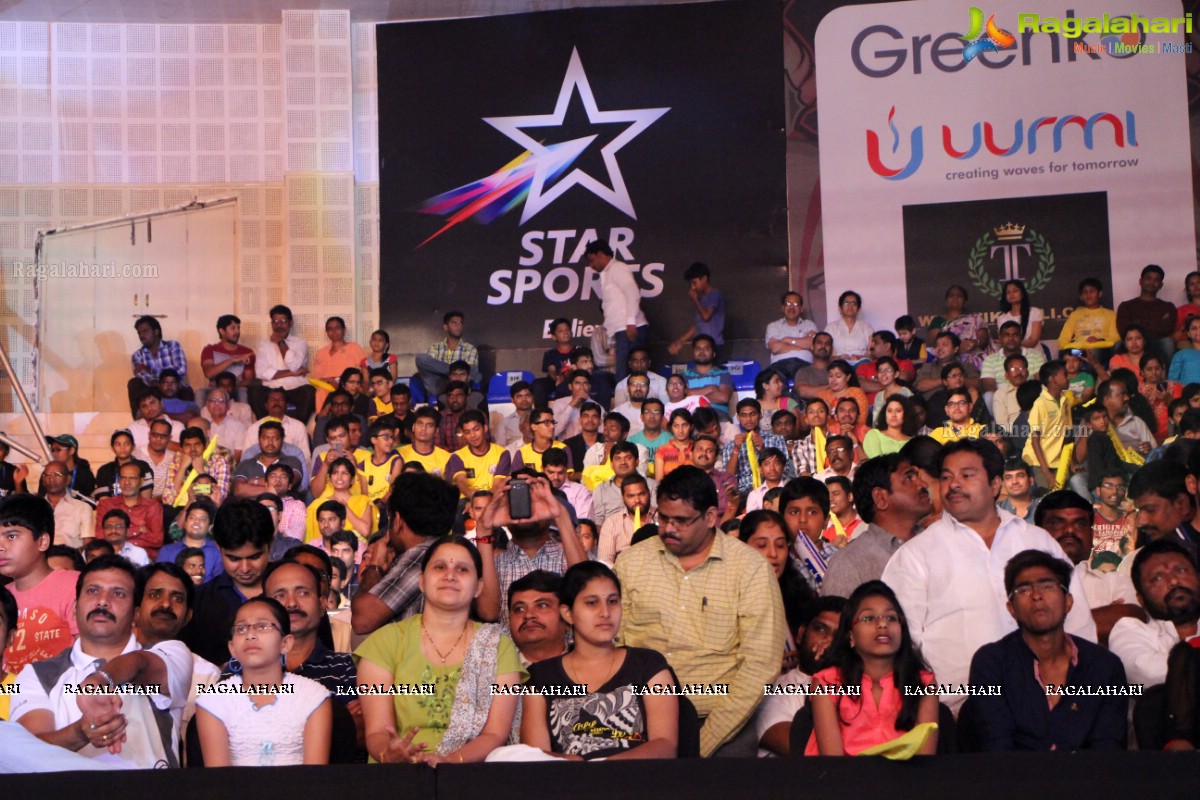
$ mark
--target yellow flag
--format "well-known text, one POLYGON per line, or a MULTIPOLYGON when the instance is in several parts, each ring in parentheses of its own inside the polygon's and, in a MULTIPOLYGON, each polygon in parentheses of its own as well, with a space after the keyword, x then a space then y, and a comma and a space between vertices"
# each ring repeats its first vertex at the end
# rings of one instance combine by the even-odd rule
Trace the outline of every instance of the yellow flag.
POLYGON ((897 738, 861 751, 858 755, 880 755, 891 760, 907 760, 918 754, 921 748, 932 734, 938 730, 938 723, 922 723, 916 725, 909 731, 897 738))
MULTIPOLYGON (((197 470, 193 469, 180 488, 172 504, 173 507, 182 507, 187 504, 188 490, 200 473, 197 470)), ((215 434, 206 447, 202 454, 202 458, 206 461, 210 459, 217 446, 217 437, 215 434)))
POLYGON ((826 467, 826 438, 824 433, 819 427, 814 427, 811 432, 815 451, 816 465, 816 471, 821 473, 826 467))
POLYGON ((747 462, 750 469, 754 488, 758 488, 762 483, 761 471, 757 454, 750 434, 747 434, 745 444, 747 455, 747 462))

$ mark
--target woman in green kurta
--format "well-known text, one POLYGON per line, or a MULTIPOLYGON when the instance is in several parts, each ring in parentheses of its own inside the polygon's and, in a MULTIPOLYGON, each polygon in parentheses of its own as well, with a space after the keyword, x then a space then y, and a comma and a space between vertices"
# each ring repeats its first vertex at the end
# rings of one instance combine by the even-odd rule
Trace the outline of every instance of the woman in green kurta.
POLYGON ((375 762, 423 761, 427 763, 483 761, 492 750, 507 743, 513 731, 520 696, 492 695, 492 684, 515 686, 527 677, 511 640, 497 625, 474 623, 469 619, 471 605, 481 589, 482 559, 473 545, 461 536, 446 536, 430 547, 423 558, 420 585, 425 598, 423 613, 377 630, 356 651, 359 684, 369 687, 361 697, 368 752, 375 762))

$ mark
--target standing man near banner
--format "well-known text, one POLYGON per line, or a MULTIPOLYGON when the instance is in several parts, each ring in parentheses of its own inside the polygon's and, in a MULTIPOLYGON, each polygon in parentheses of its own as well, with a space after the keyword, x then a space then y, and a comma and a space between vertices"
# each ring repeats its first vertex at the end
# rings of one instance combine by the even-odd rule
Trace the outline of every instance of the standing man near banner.
POLYGON ((589 243, 585 249, 585 258, 588 267, 600 273, 601 295, 605 328, 615 345, 615 363, 618 381, 624 378, 628 369, 627 362, 630 349, 636 344, 643 344, 647 341, 649 329, 648 322, 640 307, 640 293, 631 266, 613 258, 613 251, 607 243, 597 240, 589 243))

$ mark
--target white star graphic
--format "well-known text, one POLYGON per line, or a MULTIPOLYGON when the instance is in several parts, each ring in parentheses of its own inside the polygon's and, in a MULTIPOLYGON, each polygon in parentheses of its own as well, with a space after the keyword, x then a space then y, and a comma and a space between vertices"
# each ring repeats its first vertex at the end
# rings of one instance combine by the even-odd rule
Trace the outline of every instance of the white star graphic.
POLYGON ((615 155, 622 148, 668 111, 670 107, 603 111, 598 110, 577 49, 573 50, 553 113, 548 114, 484 118, 486 122, 532 153, 536 171, 523 209, 521 223, 525 223, 573 186, 579 185, 632 218, 637 218, 615 155), (611 184, 611 188, 579 169, 574 169, 543 193, 546 182, 563 163, 574 159, 596 139, 595 135, 545 146, 527 135, 521 128, 562 126, 572 94, 576 88, 579 93, 590 123, 631 123, 627 129, 600 150, 611 184))

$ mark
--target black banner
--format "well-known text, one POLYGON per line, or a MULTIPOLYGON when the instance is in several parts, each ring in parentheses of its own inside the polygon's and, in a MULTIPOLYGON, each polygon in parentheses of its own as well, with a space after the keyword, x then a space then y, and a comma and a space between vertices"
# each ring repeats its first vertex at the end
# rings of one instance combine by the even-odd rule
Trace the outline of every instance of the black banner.
POLYGON ((726 339, 760 338, 787 283, 786 185, 780 5, 756 1, 651 7, 571 10, 473 19, 380 25, 377 30, 380 136, 380 323, 412 353, 441 335, 441 314, 452 308, 466 312, 467 341, 489 348, 541 348, 545 324, 557 316, 575 320, 575 336, 586 336, 600 320, 599 276, 584 266, 583 247, 594 238, 607 239, 619 259, 639 267, 639 281, 654 340, 677 336, 691 325, 693 310, 682 275, 694 260, 707 263, 726 299, 726 339))
POLYGON ((1057 339, 1066 317, 1078 303, 1078 282, 1087 277, 1099 278, 1106 290, 1101 304, 1113 309, 1107 196, 1104 191, 905 206, 903 216, 909 312, 922 328, 944 309, 944 293, 951 284, 963 285, 969 295, 967 312, 985 314, 989 320, 998 316, 1001 287, 1007 279, 1021 279, 1030 293, 1031 305, 1044 310, 1043 339, 1057 339))

